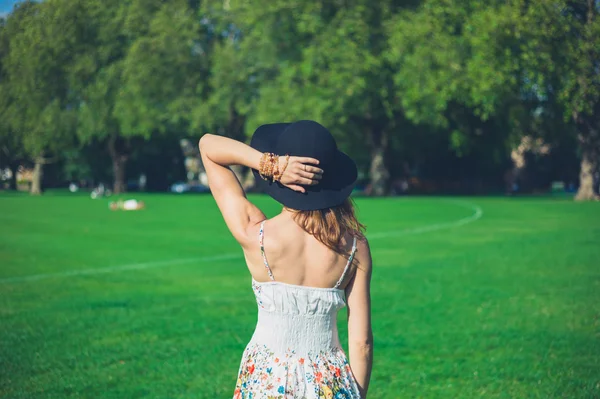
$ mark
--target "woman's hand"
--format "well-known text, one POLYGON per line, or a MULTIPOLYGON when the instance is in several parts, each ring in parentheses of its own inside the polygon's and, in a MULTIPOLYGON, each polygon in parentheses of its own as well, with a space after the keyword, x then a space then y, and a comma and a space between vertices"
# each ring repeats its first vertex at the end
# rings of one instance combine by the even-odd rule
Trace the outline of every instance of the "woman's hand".
MULTIPOLYGON (((281 177, 280 182, 283 185, 295 191, 303 193, 307 191, 303 186, 317 185, 322 178, 323 170, 315 166, 319 164, 319 160, 312 158, 290 156, 288 164, 281 177)), ((285 167, 286 157, 281 155, 279 158, 279 169, 281 170, 285 167)))

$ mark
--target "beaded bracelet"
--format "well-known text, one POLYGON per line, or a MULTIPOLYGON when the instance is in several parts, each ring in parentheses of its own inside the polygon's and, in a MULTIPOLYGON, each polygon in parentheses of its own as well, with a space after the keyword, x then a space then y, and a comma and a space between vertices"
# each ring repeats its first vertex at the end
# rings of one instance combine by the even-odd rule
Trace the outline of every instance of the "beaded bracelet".
POLYGON ((279 159, 277 159, 277 169, 276 173, 274 173, 273 177, 273 181, 275 182, 280 181, 282 176, 286 169, 288 165, 290 156, 288 155, 290 154, 286 154, 284 164, 280 172, 279 167, 279 159))
POLYGON ((261 156, 259 164, 259 168, 258 169, 260 177, 266 180, 265 176, 263 175, 267 153, 263 153, 261 156))
POLYGON ((268 160, 266 166, 266 171, 265 176, 268 178, 272 178, 274 171, 274 161, 275 155, 271 153, 268 156, 268 160))
POLYGON ((259 162, 259 167, 258 171, 261 178, 265 180, 271 179, 275 182, 280 181, 283 174, 287 168, 289 162, 290 156, 288 155, 285 156, 285 161, 283 166, 280 170, 279 163, 279 159, 280 157, 272 153, 267 153, 263 153, 259 162))
POLYGON ((259 175, 265 180, 267 180, 273 176, 275 169, 274 171, 275 162, 279 163, 278 162, 278 158, 272 153, 263 153, 260 160, 259 165, 259 175))

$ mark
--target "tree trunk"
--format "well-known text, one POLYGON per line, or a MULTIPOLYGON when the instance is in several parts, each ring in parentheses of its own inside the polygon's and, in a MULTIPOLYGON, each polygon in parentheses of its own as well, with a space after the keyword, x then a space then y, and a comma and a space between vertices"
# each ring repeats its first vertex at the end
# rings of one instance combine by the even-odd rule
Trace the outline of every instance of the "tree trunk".
POLYGON ((388 192, 390 175, 386 165, 386 156, 388 144, 388 136, 386 131, 376 131, 374 130, 370 132, 371 141, 370 185, 371 185, 369 194, 373 196, 385 196, 388 192))
POLYGON ((594 191, 594 174, 596 173, 597 163, 593 155, 593 151, 588 149, 584 149, 582 156, 580 174, 580 183, 578 191, 575 197, 575 199, 580 201, 596 199, 597 195, 594 191))
POLYGON ((126 158, 122 156, 112 156, 114 181, 113 184, 113 192, 116 194, 123 193, 126 191, 125 178, 126 158))
POLYGON ((244 131, 245 121, 245 117, 239 113, 236 109, 233 101, 232 101, 229 108, 229 118, 228 122, 226 135, 236 140, 244 142, 246 139, 244 131))
POLYGON ((109 153, 112 159, 113 171, 113 192, 116 194, 124 193, 126 190, 126 184, 125 180, 126 176, 126 168, 127 156, 124 149, 125 145, 122 140, 115 136, 112 136, 109 140, 108 145, 109 153))
POLYGON ((511 151, 511 159, 513 163, 513 168, 509 171, 508 176, 507 183, 507 194, 512 194, 517 192, 519 188, 521 176, 526 167, 525 151, 520 146, 511 151))
POLYGON ((32 176, 32 182, 30 190, 30 195, 41 195, 42 193, 41 185, 43 174, 43 167, 44 163, 42 158, 36 158, 35 162, 34 169, 32 176))
POLYGON ((534 138, 528 135, 521 137, 520 144, 511 150, 511 159, 513 162, 513 168, 507 175, 507 193, 510 194, 518 190, 529 189, 532 187, 526 187, 522 180, 528 180, 522 178, 527 167, 526 160, 527 162, 526 154, 530 152, 536 155, 547 155, 550 150, 550 146, 544 142, 541 138, 534 138), (521 187, 522 184, 525 187, 521 187))
MULTIPOLYGON (((595 176, 600 166, 600 131, 598 130, 597 113, 600 108, 597 98, 591 94, 587 85, 583 83, 582 86, 583 91, 582 95, 582 99, 589 102, 592 110, 592 114, 583 114, 579 112, 574 112, 573 117, 579 128, 579 145, 582 152, 582 156, 580 172, 580 184, 575 199, 579 201, 597 199, 599 198, 595 190, 594 185, 598 183, 595 178, 595 176)), ((591 0, 587 0, 587 25, 589 32, 593 32, 592 28, 597 11, 597 1, 591 0)), ((598 69, 587 69, 587 79, 583 78, 581 82, 586 82, 593 83, 597 77, 598 69)), ((589 57, 592 65, 596 65, 597 50, 586 52, 586 56, 589 57)), ((591 34, 585 36, 585 40, 593 41, 596 38, 591 34)), ((594 49, 593 45, 590 49, 594 49)))
POLYGON ((11 177, 9 183, 9 189, 12 190, 17 190, 17 178, 18 168, 18 164, 12 164, 9 166, 11 173, 11 177))
POLYGON ((254 190, 256 183, 254 175, 252 169, 248 169, 250 170, 247 170, 246 174, 242 182, 242 186, 245 191, 248 192, 254 190))
POLYGON ((244 175, 244 167, 240 165, 234 165, 230 166, 231 171, 232 170, 239 182, 243 182, 245 176, 244 175))

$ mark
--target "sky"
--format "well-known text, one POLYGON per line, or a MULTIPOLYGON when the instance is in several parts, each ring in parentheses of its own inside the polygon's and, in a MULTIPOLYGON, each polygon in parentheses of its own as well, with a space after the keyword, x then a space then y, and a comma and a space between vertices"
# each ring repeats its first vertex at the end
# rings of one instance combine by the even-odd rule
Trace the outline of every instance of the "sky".
POLYGON ((19 1, 17 0, 0 0, 0 16, 4 16, 13 9, 13 5, 19 1))

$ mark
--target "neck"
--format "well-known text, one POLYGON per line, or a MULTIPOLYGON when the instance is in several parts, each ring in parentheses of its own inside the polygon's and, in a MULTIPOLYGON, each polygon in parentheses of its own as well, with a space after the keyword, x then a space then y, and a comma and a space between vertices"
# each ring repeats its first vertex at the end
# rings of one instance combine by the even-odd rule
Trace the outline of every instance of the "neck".
POLYGON ((295 212, 292 210, 284 206, 280 214, 282 216, 288 218, 293 218, 295 212))

